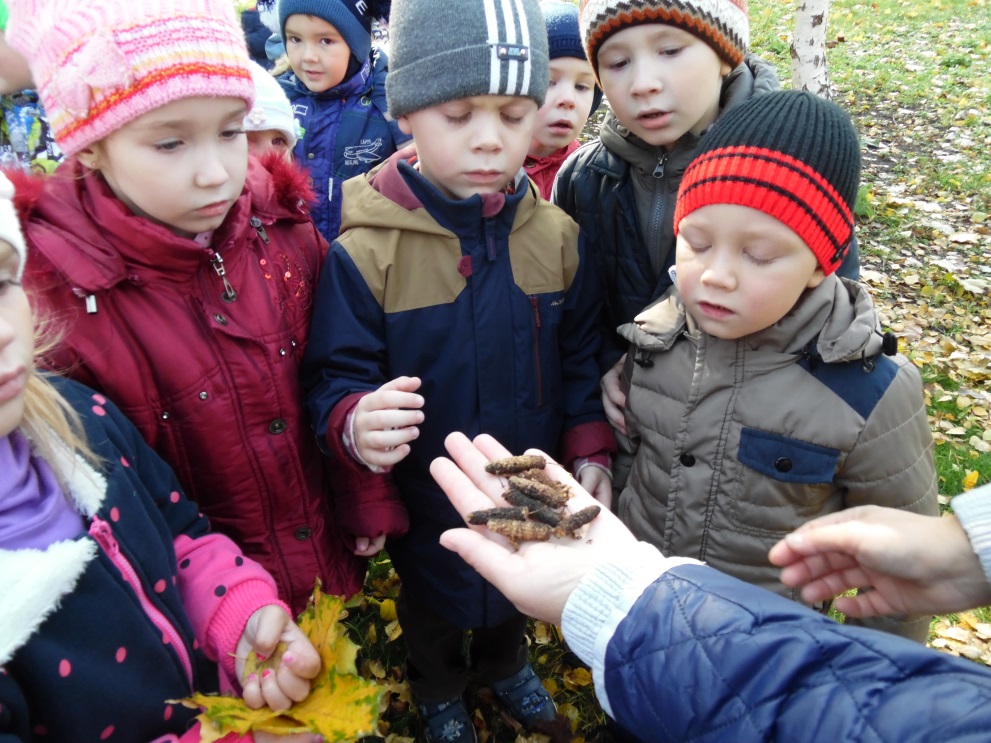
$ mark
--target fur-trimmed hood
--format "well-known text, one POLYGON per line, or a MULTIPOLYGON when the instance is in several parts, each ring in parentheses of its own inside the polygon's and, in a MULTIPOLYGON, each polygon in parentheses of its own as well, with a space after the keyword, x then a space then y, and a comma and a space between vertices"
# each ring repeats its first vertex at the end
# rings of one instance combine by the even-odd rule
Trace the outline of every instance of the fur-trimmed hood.
MULTIPOLYGON (((58 606, 62 597, 71 592, 82 574, 99 551, 93 539, 79 538, 54 543, 44 550, 32 549, 0 550, 0 659, 0 666, 8 662, 19 648, 23 646, 40 625, 58 606)), ((76 510, 85 517, 91 517, 97 513, 106 496, 107 482, 104 476, 82 457, 65 450, 60 452, 54 469, 68 476, 68 494, 76 510)))

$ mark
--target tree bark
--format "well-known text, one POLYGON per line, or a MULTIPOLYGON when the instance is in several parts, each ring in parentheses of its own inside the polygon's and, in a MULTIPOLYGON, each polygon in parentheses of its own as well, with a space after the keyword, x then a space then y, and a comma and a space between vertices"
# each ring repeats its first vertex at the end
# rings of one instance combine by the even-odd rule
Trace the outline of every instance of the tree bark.
POLYGON ((797 90, 806 90, 827 99, 831 99, 831 88, 828 75, 826 56, 826 35, 829 0, 799 0, 796 9, 793 41, 790 49, 792 73, 792 87, 797 90))

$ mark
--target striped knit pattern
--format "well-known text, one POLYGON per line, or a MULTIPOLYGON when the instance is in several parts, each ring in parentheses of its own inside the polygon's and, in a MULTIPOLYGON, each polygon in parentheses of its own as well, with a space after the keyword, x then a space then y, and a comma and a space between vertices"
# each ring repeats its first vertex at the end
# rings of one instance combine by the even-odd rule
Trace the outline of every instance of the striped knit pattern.
POLYGON ((546 32, 538 1, 532 0, 393 0, 390 17, 390 69, 386 84, 389 112, 395 118, 453 100, 487 94, 529 97, 542 106, 549 79, 549 68, 546 32))
POLYGON ((198 96, 242 98, 250 108, 254 93, 243 33, 229 0, 103 0, 86 4, 72 0, 22 0, 12 5, 7 37, 10 43, 27 57, 54 136, 62 150, 70 157, 142 115, 176 100, 198 96))
POLYGON ((755 97, 751 101, 726 113, 700 141, 697 154, 682 178, 674 217, 675 235, 681 220, 695 210, 713 204, 734 204, 756 209, 787 225, 806 243, 827 275, 838 269, 848 249, 854 226, 853 212, 859 181, 860 161, 858 136, 848 116, 837 105, 806 92, 780 91, 755 97))
POLYGON ((598 76, 597 53, 603 43, 615 33, 631 26, 656 23, 677 27, 700 38, 711 46, 718 56, 733 68, 741 63, 748 48, 749 40, 749 22, 746 0, 582 0, 580 6, 580 25, 587 56, 598 76))

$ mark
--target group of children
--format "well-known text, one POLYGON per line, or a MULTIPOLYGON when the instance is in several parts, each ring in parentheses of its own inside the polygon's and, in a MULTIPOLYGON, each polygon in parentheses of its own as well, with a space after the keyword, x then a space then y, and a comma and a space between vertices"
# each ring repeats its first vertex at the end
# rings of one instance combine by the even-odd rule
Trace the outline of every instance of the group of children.
MULTIPOLYGON (((10 211, 0 244, 0 461, 16 463, 25 477, 0 484, 0 560, 52 565, 44 595, 19 597, 17 612, 33 618, 0 651, 0 733, 68 730, 75 709, 54 705, 82 663, 114 671, 167 663, 178 672, 127 708, 144 726, 88 718, 97 734, 137 740, 185 733, 187 718, 163 702, 220 684, 240 691, 229 653, 243 657, 240 641, 267 651, 281 632, 296 644, 275 674, 243 681, 246 700, 279 706, 306 693, 310 652, 283 611, 266 608, 263 637, 256 614, 278 594, 293 613, 301 610, 317 577, 332 594, 359 591, 367 558, 386 548, 403 583, 397 608, 409 651, 405 669, 428 741, 476 740, 463 695, 470 674, 490 687, 525 727, 555 718, 554 702, 528 663, 525 617, 468 565, 439 545, 439 534, 463 521, 428 473, 449 432, 490 433, 515 452, 538 447, 563 462, 602 504, 612 506, 635 533, 669 553, 700 559, 783 594, 765 553, 781 536, 813 516, 867 501, 935 513, 935 475, 919 375, 883 334, 866 290, 840 275, 857 271, 853 221, 860 166, 857 132, 840 108, 805 93, 779 91, 771 66, 748 54, 748 18, 743 0, 538 2, 534 0, 394 0, 391 10, 389 59, 371 44, 371 24, 384 8, 364 0, 280 0, 275 9, 291 70, 277 80, 248 61, 243 35, 229 0, 109 0, 94 7, 71 0, 20 0, 13 9, 6 38, 27 60, 65 162, 50 178, 13 177, 26 248, 10 211), (22 283, 57 342, 32 352, 22 283), (611 107, 597 140, 578 148, 577 137, 604 94, 611 107), (631 477, 613 464, 617 432, 631 466, 631 477), (192 502, 246 554, 208 531, 192 502), (36 364, 76 380, 46 384, 36 364), (113 625, 104 621, 122 603, 134 606, 113 625), (140 540, 123 537, 138 510, 140 540)), ((907 617, 887 628, 922 638, 925 621, 907 617)), ((89 682, 84 703, 116 690, 89 682)))

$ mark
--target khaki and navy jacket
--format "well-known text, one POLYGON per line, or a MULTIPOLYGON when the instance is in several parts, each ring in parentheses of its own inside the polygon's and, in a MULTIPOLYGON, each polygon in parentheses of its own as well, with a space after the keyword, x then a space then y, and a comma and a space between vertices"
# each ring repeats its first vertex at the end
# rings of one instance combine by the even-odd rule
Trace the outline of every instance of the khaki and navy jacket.
MULTIPOLYGON (((934 515, 938 512, 932 436, 924 406, 920 374, 906 357, 882 355, 883 338, 871 299, 863 286, 833 275, 808 293, 790 314, 765 331, 731 342, 706 335, 686 313, 676 289, 618 330, 631 344, 623 378, 628 389, 626 424, 637 451, 630 477, 618 503, 618 514, 640 539, 653 543, 667 555, 694 557, 741 579, 794 598, 766 557, 772 544, 811 518, 862 504, 878 504, 934 515)), ((924 641, 929 624, 923 620, 872 620, 873 625, 924 641)))

